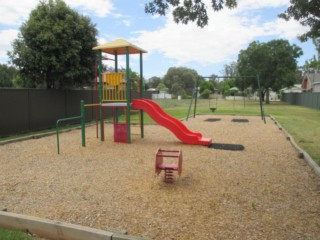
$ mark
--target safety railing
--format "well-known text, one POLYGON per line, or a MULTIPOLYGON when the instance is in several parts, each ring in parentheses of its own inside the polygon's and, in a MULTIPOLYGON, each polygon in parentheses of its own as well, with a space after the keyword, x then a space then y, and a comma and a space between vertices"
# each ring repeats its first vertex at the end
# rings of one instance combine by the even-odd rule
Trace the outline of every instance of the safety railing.
POLYGON ((80 119, 81 119, 81 130, 82 142, 82 146, 85 147, 85 117, 84 102, 82 99, 80 103, 81 107, 80 116, 70 117, 68 118, 58 119, 56 123, 56 127, 57 143, 57 150, 59 155, 60 153, 60 146, 59 137, 60 127, 60 123, 73 120, 80 119))

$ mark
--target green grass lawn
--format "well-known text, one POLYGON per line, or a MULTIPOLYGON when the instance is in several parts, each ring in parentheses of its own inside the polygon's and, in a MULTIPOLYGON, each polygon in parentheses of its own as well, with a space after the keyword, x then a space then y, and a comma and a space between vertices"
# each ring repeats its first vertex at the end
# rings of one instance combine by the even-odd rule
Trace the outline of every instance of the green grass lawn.
POLYGON ((34 238, 29 235, 28 234, 16 231, 15 231, 0 229, 0 239, 3 240, 33 240, 34 238))

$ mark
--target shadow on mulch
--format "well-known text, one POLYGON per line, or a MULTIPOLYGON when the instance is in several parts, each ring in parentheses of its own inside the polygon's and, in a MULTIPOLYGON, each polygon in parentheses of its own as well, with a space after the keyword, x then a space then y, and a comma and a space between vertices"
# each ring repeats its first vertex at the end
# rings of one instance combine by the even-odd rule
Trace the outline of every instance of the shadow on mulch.
POLYGON ((247 119, 232 119, 232 122, 239 122, 244 123, 245 122, 249 122, 249 120, 247 119))
POLYGON ((221 118, 209 118, 203 121, 213 122, 216 122, 221 120, 221 118))
POLYGON ((235 144, 230 144, 218 143, 215 143, 211 144, 207 147, 221 150, 241 151, 243 151, 245 149, 243 145, 235 144))

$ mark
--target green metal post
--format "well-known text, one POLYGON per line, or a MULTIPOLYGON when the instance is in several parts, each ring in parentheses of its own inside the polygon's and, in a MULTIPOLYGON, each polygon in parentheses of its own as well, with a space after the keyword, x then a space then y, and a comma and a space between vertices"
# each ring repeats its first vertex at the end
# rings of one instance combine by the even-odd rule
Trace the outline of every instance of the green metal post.
POLYGON ((198 79, 196 79, 196 83, 195 96, 195 100, 194 113, 194 117, 195 119, 197 104, 198 90, 198 79))
POLYGON ((101 141, 104 141, 103 124, 104 124, 103 120, 102 107, 102 87, 103 89, 102 82, 102 53, 100 49, 98 53, 99 67, 99 102, 100 104, 99 108, 100 122, 100 131, 101 141))
POLYGON ((71 117, 62 119, 58 119, 56 123, 56 128, 57 140, 57 144, 58 154, 60 154, 59 136, 60 124, 61 122, 73 120, 80 119, 83 117, 81 116, 77 116, 75 117, 71 117))
POLYGON ((117 51, 114 52, 115 58, 115 72, 118 72, 118 55, 117 51))
POLYGON ((131 106, 131 93, 130 95, 131 87, 130 81, 129 66, 129 49, 130 48, 126 47, 126 89, 127 107, 127 137, 128 143, 131 143, 131 128, 130 130, 131 124, 131 118, 130 114, 131 106))
POLYGON ((84 100, 81 100, 80 102, 81 110, 80 108, 81 112, 80 110, 81 114, 81 128, 82 132, 81 130, 82 134, 82 146, 84 147, 86 146, 85 141, 85 113, 84 100))
POLYGON ((56 123, 56 128, 57 142, 57 148, 58 154, 60 154, 60 150, 59 139, 59 119, 56 123))
POLYGON ((193 92, 191 100, 189 106, 187 115, 186 120, 187 122, 190 114, 191 107, 193 103, 194 92, 193 92))
POLYGON ((263 104, 261 91, 260 82, 259 75, 257 75, 257 81, 259 90, 260 106, 262 121, 263 119, 265 124, 266 122, 266 120, 264 114, 263 104))
MULTIPOLYGON (((192 96, 189 106, 187 115, 186 120, 187 122, 188 120, 190 113, 193 102, 193 99, 197 93, 197 80, 195 83, 195 88, 192 94, 192 96)), ((194 112, 195 114, 195 110, 194 108, 194 112)))
MULTIPOLYGON (((143 54, 144 53, 140 52, 140 98, 143 98, 144 96, 144 89, 143 72, 143 54)), ((144 115, 143 110, 140 110, 140 122, 141 120, 140 124, 141 138, 144 138, 144 115)))

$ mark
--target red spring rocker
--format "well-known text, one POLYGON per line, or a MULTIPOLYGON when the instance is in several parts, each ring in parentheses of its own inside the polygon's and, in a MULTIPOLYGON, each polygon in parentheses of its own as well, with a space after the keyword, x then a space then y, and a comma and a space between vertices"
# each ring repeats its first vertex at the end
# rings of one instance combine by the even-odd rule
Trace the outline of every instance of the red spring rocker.
POLYGON ((179 176, 181 175, 182 171, 182 160, 183 160, 181 148, 180 150, 164 150, 160 148, 159 147, 156 153, 155 170, 155 172, 158 176, 163 169, 165 172, 164 182, 168 183, 172 183, 173 181, 173 171, 177 171, 179 176), (164 158, 174 158, 178 159, 178 160, 177 164, 171 163, 170 164, 164 163, 164 158))

